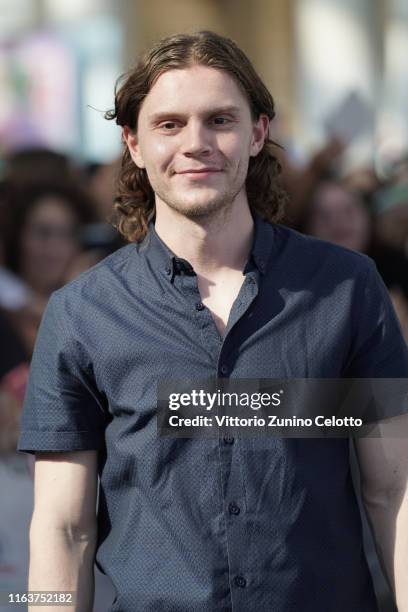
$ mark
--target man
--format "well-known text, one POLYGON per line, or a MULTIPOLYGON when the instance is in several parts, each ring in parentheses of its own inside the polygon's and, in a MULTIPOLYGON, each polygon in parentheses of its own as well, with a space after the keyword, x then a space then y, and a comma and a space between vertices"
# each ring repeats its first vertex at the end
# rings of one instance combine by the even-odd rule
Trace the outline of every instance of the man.
MULTIPOLYGON (((130 243, 52 295, 43 321, 34 356, 19 449, 36 453, 35 506, 31 529, 30 589, 77 590, 77 610, 91 610, 94 557, 117 589, 112 611, 211 611, 258 612, 376 610, 373 588, 362 549, 361 524, 350 477, 348 440, 223 437, 201 439, 160 437, 157 430, 157 383, 162 379, 334 377, 407 377, 407 351, 383 284, 368 258, 300 235, 276 223, 284 199, 276 184, 277 167, 268 138, 269 122, 274 116, 273 100, 244 54, 233 42, 206 31, 191 36, 181 35, 159 42, 125 78, 116 95, 115 110, 109 116, 122 126, 125 145, 117 204, 117 225, 130 243), (98 520, 95 516, 97 472, 100 476, 98 520)), ((405 582, 407 532, 405 487, 408 461, 402 440, 371 440, 359 442, 364 492, 375 527, 379 548, 397 593, 400 610, 408 610, 408 594, 405 582)))

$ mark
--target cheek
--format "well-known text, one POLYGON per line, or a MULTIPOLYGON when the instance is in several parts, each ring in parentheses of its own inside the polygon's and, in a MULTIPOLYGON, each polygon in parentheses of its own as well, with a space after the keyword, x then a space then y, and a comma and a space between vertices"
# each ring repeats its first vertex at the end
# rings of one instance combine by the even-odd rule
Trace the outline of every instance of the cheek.
POLYGON ((320 236, 324 236, 331 232, 333 227, 333 224, 331 215, 324 213, 316 212, 311 218, 309 227, 312 234, 316 234, 320 236))
POLYGON ((217 143, 218 148, 231 163, 237 167, 242 167, 246 168, 248 164, 250 156, 250 140, 245 136, 238 134, 233 134, 229 135, 227 134, 220 137, 217 143))
POLYGON ((32 236, 29 232, 25 232, 22 236, 20 246, 21 244, 21 252, 22 256, 30 260, 30 258, 35 257, 42 253, 43 249, 43 243, 36 238, 32 236))
POLYGON ((71 242, 61 243, 58 248, 55 248, 55 256, 59 258, 60 261, 70 260, 72 258, 79 252, 79 245, 74 241, 71 242))
POLYGON ((155 142, 153 141, 141 148, 143 157, 147 171, 151 173, 160 169, 164 169, 172 162, 175 152, 175 147, 173 143, 160 141, 155 142))

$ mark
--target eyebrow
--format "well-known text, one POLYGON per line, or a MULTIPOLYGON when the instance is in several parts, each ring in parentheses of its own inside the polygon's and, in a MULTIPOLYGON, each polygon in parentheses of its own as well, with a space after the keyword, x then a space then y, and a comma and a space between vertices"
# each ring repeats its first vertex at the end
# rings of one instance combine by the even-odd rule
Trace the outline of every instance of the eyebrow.
MULTIPOLYGON (((181 119, 187 116, 183 113, 169 110, 151 114, 148 118, 149 122, 153 124, 161 121, 166 119, 173 118, 181 119)), ((238 106, 229 105, 231 106, 226 106, 214 108, 204 112, 201 114, 207 117, 223 114, 240 114, 241 110, 238 106)))

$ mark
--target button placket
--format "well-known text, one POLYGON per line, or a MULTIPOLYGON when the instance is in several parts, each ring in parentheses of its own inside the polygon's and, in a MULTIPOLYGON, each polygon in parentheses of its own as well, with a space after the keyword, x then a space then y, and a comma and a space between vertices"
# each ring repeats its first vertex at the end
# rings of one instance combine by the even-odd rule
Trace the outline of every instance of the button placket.
POLYGON ((227 364, 221 364, 220 368, 220 372, 223 376, 227 376, 228 375, 230 370, 227 364))
POLYGON ((246 511, 245 490, 240 463, 241 458, 238 447, 233 446, 238 439, 228 434, 220 438, 221 446, 221 457, 223 473, 223 496, 225 505, 226 527, 228 546, 229 568, 231 585, 237 587, 237 591, 231 593, 233 604, 240 608, 243 604, 237 592, 247 587, 248 577, 244 577, 248 563, 248 559, 243 559, 242 554, 243 547, 246 548, 246 541, 248 530, 246 511))
POLYGON ((258 294, 258 286, 256 278, 252 276, 246 277, 236 301, 230 313, 225 338, 227 336, 234 326, 238 324, 248 310, 258 294))
MULTIPOLYGON (((240 463, 240 457, 235 444, 235 437, 228 435, 223 436, 220 431, 220 452, 222 480, 224 484, 223 491, 228 546, 229 570, 232 582, 240 591, 247 586, 247 578, 238 572, 246 570, 246 563, 242 564, 242 547, 247 535, 245 490, 240 463)), ((231 312, 225 335, 220 348, 217 373, 220 378, 229 378, 232 374, 234 367, 234 352, 231 348, 230 333, 232 329, 240 320, 251 305, 258 294, 258 287, 256 279, 250 276, 241 288, 241 292, 231 312)), ((232 593, 233 602, 238 596, 235 590, 235 597, 232 593)))
POLYGON ((186 308, 188 312, 187 316, 193 317, 197 332, 197 341, 202 349, 209 357, 212 363, 216 363, 220 348, 220 339, 209 311, 202 302, 198 286, 197 275, 182 275, 175 278, 181 292, 184 296, 186 308))

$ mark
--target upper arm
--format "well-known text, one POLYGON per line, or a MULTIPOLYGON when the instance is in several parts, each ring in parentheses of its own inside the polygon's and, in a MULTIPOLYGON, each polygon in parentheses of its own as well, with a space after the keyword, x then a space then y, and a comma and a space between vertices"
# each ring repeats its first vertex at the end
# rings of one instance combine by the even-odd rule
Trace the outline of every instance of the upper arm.
POLYGON ((394 309, 388 291, 373 262, 367 258, 367 266, 361 269, 364 273, 364 279, 359 276, 359 281, 356 286, 355 303, 355 314, 352 318, 353 324, 353 341, 348 361, 345 368, 344 377, 353 378, 408 378, 408 350, 394 309))
POLYGON ((86 531, 96 527, 96 510, 98 475, 98 454, 96 450, 88 451, 40 453, 36 453, 34 485, 34 507, 33 524, 40 525, 44 524, 68 530, 86 531))
POLYGON ((25 396, 18 447, 19 451, 36 452, 54 451, 63 453, 103 449, 105 444, 105 430, 110 418, 105 396, 98 387, 94 373, 94 355, 89 354, 81 338, 78 327, 72 320, 72 307, 68 308, 64 295, 56 292, 51 297, 47 305, 37 337, 30 368, 29 379, 25 396))
POLYGON ((373 404, 378 411, 375 429, 370 433, 370 437, 356 439, 355 444, 360 471, 362 494, 365 501, 384 500, 401 494, 406 488, 408 476, 408 417, 406 403, 406 380, 408 376, 408 351, 387 290, 373 263, 369 261, 369 266, 363 293, 358 302, 360 316, 358 317, 353 359, 347 373, 349 377, 367 378, 372 386, 373 404), (392 382, 393 378, 401 381, 401 385, 392 382), (399 415, 392 418, 387 418, 395 414, 399 415), (388 384, 382 379, 389 379, 388 384))
POLYGON ((381 493, 388 498, 397 494, 401 495, 406 489, 408 480, 408 414, 404 414, 388 420, 380 422, 376 425, 376 437, 359 438, 355 442, 360 471, 362 494, 366 500, 371 500, 372 496, 381 493))

